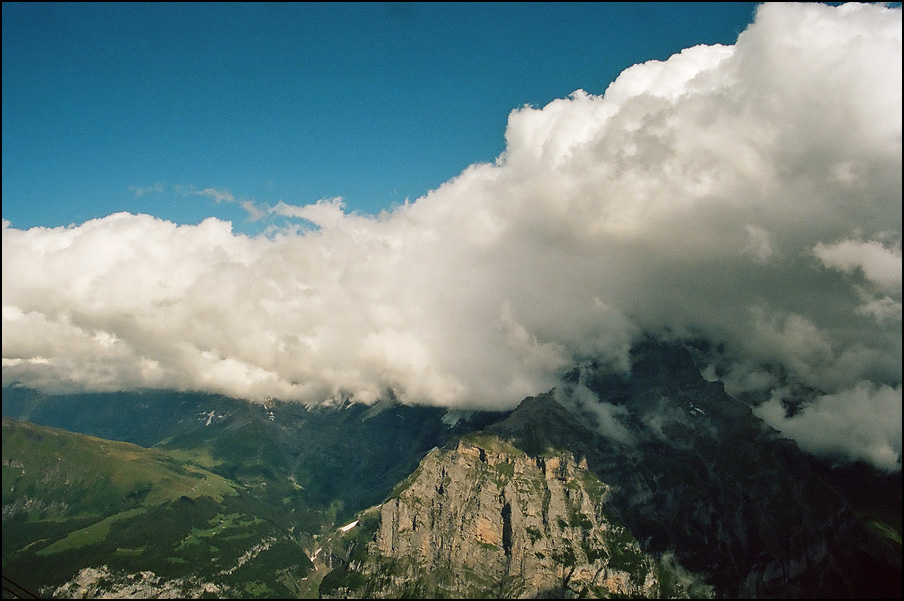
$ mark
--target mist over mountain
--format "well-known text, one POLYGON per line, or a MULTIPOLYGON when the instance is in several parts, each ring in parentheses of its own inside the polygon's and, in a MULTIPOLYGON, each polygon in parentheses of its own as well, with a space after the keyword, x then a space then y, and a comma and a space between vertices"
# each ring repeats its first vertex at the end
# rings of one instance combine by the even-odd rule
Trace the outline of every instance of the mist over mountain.
POLYGON ((811 457, 760 420, 747 404, 726 394, 723 383, 704 380, 691 347, 647 341, 632 347, 630 374, 592 363, 571 370, 557 389, 525 399, 511 412, 483 412, 405 405, 395 400, 326 406, 274 401, 263 404, 199 393, 101 393, 52 396, 20 388, 4 388, 3 484, 4 574, 29 589, 62 598, 89 596, 196 596, 414 598, 607 597, 611 596, 755 598, 901 598, 901 474, 882 472, 862 463, 841 467, 811 457), (92 437, 100 434, 123 441, 140 441, 149 448, 92 437))
POLYGON ((542 107, 517 107, 508 118, 505 150, 493 164, 476 164, 423 197, 375 216, 345 212, 341 198, 256 208, 298 220, 296 226, 253 237, 233 234, 230 223, 211 218, 196 225, 179 225, 150 216, 121 213, 64 228, 20 230, 4 221, 2 235, 2 381, 51 393, 164 389, 210 392, 260 402, 269 397, 312 405, 393 397, 403 403, 461 409, 511 410, 524 398, 556 387, 572 366, 592 361, 626 372, 632 345, 643 338, 701 341, 702 368, 731 393, 759 399, 758 415, 811 452, 897 471, 901 466, 901 9, 878 5, 764 4, 734 46, 695 46, 669 58, 631 66, 600 96, 580 91, 542 107))

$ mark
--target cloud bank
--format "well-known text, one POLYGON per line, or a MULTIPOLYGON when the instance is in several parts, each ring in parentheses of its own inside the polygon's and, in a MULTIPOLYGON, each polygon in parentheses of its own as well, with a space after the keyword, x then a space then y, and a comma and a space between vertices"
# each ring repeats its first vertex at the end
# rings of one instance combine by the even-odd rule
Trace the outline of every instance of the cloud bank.
POLYGON ((212 391, 255 400, 266 396, 316 403, 347 395, 366 403, 391 392, 401 401, 457 407, 505 408, 556 385, 564 370, 591 357, 625 369, 629 347, 641 334, 709 340, 721 351, 711 366, 731 391, 771 390, 789 382, 818 389, 824 395, 790 419, 770 404, 761 412, 770 424, 796 438, 818 437, 811 450, 827 447, 895 470, 901 463, 901 143, 902 93, 901 10, 875 5, 765 4, 734 46, 699 46, 625 70, 601 97, 579 90, 542 108, 523 107, 510 113, 505 152, 492 164, 476 164, 423 197, 375 217, 349 213, 338 198, 301 206, 283 203, 263 209, 298 221, 299 226, 254 237, 233 234, 230 223, 211 218, 198 225, 178 225, 146 215, 117 214, 65 228, 19 230, 4 221, 2 235, 2 326, 3 384, 19 383, 49 391, 167 388, 212 391), (844 424, 865 417, 855 436, 845 436, 844 424))

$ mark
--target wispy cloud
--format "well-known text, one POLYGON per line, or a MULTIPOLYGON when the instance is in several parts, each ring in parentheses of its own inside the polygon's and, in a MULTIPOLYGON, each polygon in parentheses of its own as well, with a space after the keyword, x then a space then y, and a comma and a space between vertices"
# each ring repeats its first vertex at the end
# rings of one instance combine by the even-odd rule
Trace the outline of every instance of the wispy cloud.
POLYGON ((201 190, 192 192, 192 194, 200 196, 205 196, 213 199, 217 204, 224 202, 231 203, 235 202, 235 198, 232 193, 227 190, 223 190, 210 187, 201 190))
POLYGON ((259 207, 255 201, 250 199, 241 201, 241 206, 248 216, 248 220, 254 222, 261 220, 267 216, 267 209, 259 207))
POLYGON ((184 187, 176 187, 177 191, 182 191, 183 194, 208 197, 214 200, 216 204, 226 203, 229 204, 238 204, 246 213, 248 222, 256 222, 266 218, 271 212, 270 207, 262 206, 255 200, 250 198, 238 199, 227 189, 221 189, 210 187, 205 188, 201 190, 195 190, 194 187, 189 187, 186 193, 184 187))
POLYGON ((136 197, 140 197, 149 194, 159 194, 164 193, 165 190, 164 185, 158 182, 153 185, 144 187, 132 186, 128 189, 133 192, 136 197))

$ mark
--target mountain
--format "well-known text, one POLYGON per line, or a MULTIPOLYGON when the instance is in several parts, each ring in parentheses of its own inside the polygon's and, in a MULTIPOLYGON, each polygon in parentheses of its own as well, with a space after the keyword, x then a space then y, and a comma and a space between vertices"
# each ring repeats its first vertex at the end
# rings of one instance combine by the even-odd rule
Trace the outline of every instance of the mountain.
POLYGON ((254 595, 281 598, 295 596, 311 564, 298 541, 286 530, 243 501, 234 482, 158 451, 3 418, 3 571, 27 589, 56 597, 137 596, 158 596, 164 591, 181 597, 254 595))
POLYGON ((303 405, 270 400, 264 403, 253 403, 212 394, 155 391, 93 394, 44 395, 27 389, 9 388, 3 389, 3 416, 99 437, 163 449, 252 489, 266 481, 288 494, 302 489, 305 502, 321 510, 333 506, 340 520, 383 499, 398 481, 409 475, 429 449, 464 431, 497 420, 508 412, 468 412, 457 415, 435 407, 405 406, 387 399, 370 406, 346 402, 336 405, 310 408, 303 405))
POLYGON ((94 436, 58 449, 45 441, 65 438, 65 433, 26 435, 31 424, 4 421, 3 574, 32 589, 72 597, 102 582, 92 593, 127 592, 132 584, 149 596, 202 594, 208 584, 213 596, 292 597, 644 596, 693 597, 901 597, 901 475, 878 473, 864 465, 836 467, 814 459, 762 423, 747 404, 726 394, 720 382, 705 381, 689 347, 651 341, 635 346, 631 373, 614 372, 592 362, 573 370, 558 389, 526 399, 512 412, 486 413, 403 406, 390 398, 370 406, 348 403, 313 408, 277 401, 255 404, 213 395, 155 392, 50 396, 15 388, 3 389, 3 415, 94 436), (179 477, 216 483, 216 493, 173 496, 179 477), (147 463, 170 474, 128 479, 115 470, 147 463), (18 474, 53 474, 54 462, 69 467, 37 489, 18 474), (120 483, 91 497, 69 482, 120 483), (249 553, 256 558, 227 582, 221 572, 249 553), (140 444, 124 447, 143 461, 128 463, 116 443, 96 437, 140 444), (70 554, 48 552, 79 540, 70 554), (263 550, 258 542, 272 539, 280 545, 263 550))
MULTIPOLYGON (((612 487, 611 502, 616 513, 650 553, 672 553, 681 566, 704 577, 722 597, 896 597, 901 593, 900 489, 884 488, 892 499, 884 507, 897 509, 868 518, 854 499, 824 477, 828 471, 753 415, 751 408, 726 394, 721 384, 703 379, 690 351, 682 346, 650 342, 635 346, 630 374, 613 373, 592 365, 574 372, 569 379, 572 393, 558 396, 570 400, 569 411, 562 411, 549 395, 525 401, 509 418, 488 428, 532 454, 548 448, 566 448, 587 459, 590 472, 612 487)), ((880 491, 884 476, 864 473, 857 486, 880 491)))
POLYGON ((21 466, 29 475, 56 474, 58 461, 66 461, 59 477, 41 476, 43 485, 38 491, 23 485, 15 468, 3 467, 3 574, 30 590, 65 596, 122 592, 138 581, 142 590, 173 591, 187 597, 209 585, 220 593, 278 598, 316 595, 316 581, 307 577, 318 538, 338 521, 384 499, 433 446, 502 414, 476 413, 455 416, 437 408, 409 407, 388 401, 369 406, 346 403, 334 407, 312 408, 274 401, 256 405, 216 395, 154 392, 47 396, 25 389, 3 389, 3 466, 21 466), (230 495, 159 499, 147 489, 151 482, 167 480, 160 474, 139 478, 131 488, 97 486, 104 482, 129 482, 145 471, 121 473, 120 468, 145 464, 123 459, 143 452, 175 473, 206 474, 229 489, 230 495), (47 556, 43 549, 67 538, 78 538, 83 529, 94 533, 67 555, 47 556), (269 576, 258 574, 253 562, 224 582, 221 568, 250 552, 269 576), (81 489, 71 483, 85 480, 94 491, 86 510, 80 510, 81 489), (56 429, 37 433, 37 424, 9 419, 8 415, 90 435, 86 437, 56 429), (260 549, 267 543, 291 564, 281 566, 260 549), (185 557, 181 553, 194 548, 194 539, 207 554, 185 557), (19 511, 20 507, 37 508, 46 506, 58 509, 55 513, 19 511), (60 449, 41 441, 66 440, 60 449), (129 535, 147 544, 128 545, 129 535), (207 580, 185 580, 196 572, 207 580), (110 452, 128 447, 128 454, 110 452), (211 570, 195 570, 210 563, 211 570), (137 499, 143 511, 135 513, 137 499), (157 533, 163 525, 167 536, 157 533))
POLYGON ((465 436, 454 448, 431 451, 408 480, 401 484, 388 501, 365 513, 340 538, 346 555, 329 558, 338 565, 322 580, 319 591, 322 597, 385 598, 581 598, 686 596, 687 592, 657 560, 643 553, 634 536, 609 512, 610 489, 587 470, 586 462, 563 452, 549 452, 535 458, 497 437, 475 434, 465 436))
POLYGON ((363 533, 339 538, 332 569, 321 585, 321 593, 370 597, 555 596, 704 596, 709 592, 722 598, 859 597, 901 597, 900 478, 852 469, 837 471, 817 463, 756 418, 749 406, 727 395, 720 383, 703 380, 688 348, 651 342, 637 346, 630 374, 611 372, 592 365, 574 371, 563 390, 525 399, 511 415, 484 428, 479 443, 447 447, 428 454, 401 493, 359 518, 363 533), (605 536, 618 528, 628 549, 636 549, 637 572, 626 571, 620 586, 610 586, 609 575, 619 572, 619 555, 605 536), (567 496, 557 496, 541 467, 551 461, 564 467, 567 496), (549 519, 549 502, 557 498, 562 522, 549 519), (548 563, 552 556, 570 558, 566 564, 548 563), (474 522, 488 526, 491 535, 473 526, 474 522), (539 523, 521 518, 546 515, 539 523))

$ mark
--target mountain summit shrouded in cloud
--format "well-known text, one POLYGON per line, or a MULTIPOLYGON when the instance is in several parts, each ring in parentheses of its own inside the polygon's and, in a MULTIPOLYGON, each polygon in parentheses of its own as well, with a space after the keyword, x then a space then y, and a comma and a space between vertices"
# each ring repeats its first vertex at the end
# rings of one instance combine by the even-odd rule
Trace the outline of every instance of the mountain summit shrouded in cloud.
POLYGON ((126 212, 64 228, 19 230, 3 224, 3 380, 48 391, 166 388, 212 391, 253 400, 270 396, 315 403, 345 395, 367 403, 390 392, 401 401, 457 407, 511 408, 526 396, 551 389, 568 367, 592 358, 626 370, 630 345, 643 336, 708 340, 714 349, 712 372, 733 392, 756 390, 772 395, 759 414, 810 451, 837 453, 893 470, 901 466, 901 181, 902 57, 901 10, 877 5, 766 4, 734 46, 700 46, 628 69, 599 97, 580 91, 540 108, 519 108, 509 115, 505 151, 494 164, 477 164, 416 201, 376 217, 347 213, 339 198, 299 207, 283 203, 260 209, 298 220, 300 227, 253 237, 233 234, 230 223, 211 218, 192 227, 126 212), (787 418, 780 403, 793 385, 820 391, 809 405, 787 418))

